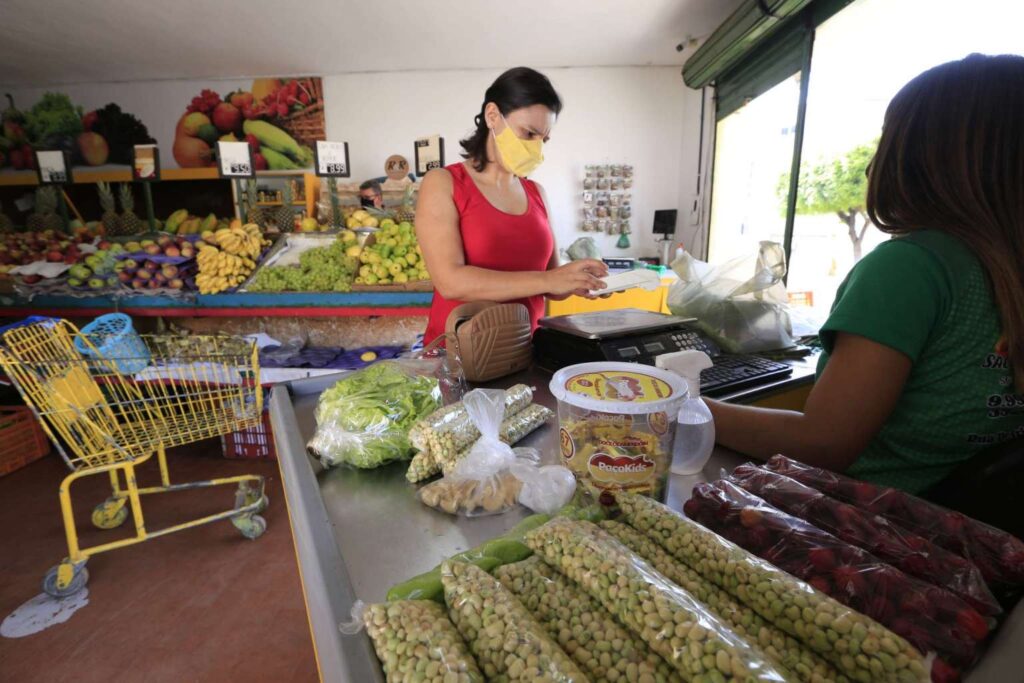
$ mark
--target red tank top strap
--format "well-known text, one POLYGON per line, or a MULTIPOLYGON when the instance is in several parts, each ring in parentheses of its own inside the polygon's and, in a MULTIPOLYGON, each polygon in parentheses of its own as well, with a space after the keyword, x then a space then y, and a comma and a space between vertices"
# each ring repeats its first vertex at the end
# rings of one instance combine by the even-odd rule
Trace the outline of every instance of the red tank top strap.
POLYGON ((547 218, 547 209, 544 200, 536 183, 531 180, 523 178, 521 181, 525 191, 529 198, 530 203, 540 207, 547 218))
POLYGON ((467 183, 473 183, 462 161, 445 167, 451 175, 453 186, 453 200, 460 215, 465 211, 468 206, 472 191, 474 188, 467 186, 467 183))

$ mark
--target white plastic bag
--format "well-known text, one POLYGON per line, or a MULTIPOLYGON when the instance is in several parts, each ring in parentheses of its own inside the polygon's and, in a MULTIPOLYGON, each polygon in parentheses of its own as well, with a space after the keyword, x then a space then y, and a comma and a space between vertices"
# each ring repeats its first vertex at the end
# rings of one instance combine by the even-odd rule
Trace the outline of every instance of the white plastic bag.
POLYGON ((783 247, 775 242, 763 241, 757 254, 735 258, 717 266, 712 266, 685 253, 671 265, 681 280, 670 288, 667 303, 670 311, 677 316, 696 318, 700 327, 727 351, 734 353, 752 353, 789 347, 794 344, 786 290, 782 281, 787 271, 783 247))
POLYGON ((557 465, 540 467, 540 453, 534 448, 513 448, 500 440, 499 433, 505 410, 506 391, 490 389, 478 389, 467 393, 463 401, 471 420, 481 435, 467 455, 458 462, 451 474, 420 489, 419 498, 425 504, 452 514, 459 514, 471 517, 506 512, 519 503, 536 512, 552 513, 568 503, 575 490, 575 477, 565 468, 557 465))

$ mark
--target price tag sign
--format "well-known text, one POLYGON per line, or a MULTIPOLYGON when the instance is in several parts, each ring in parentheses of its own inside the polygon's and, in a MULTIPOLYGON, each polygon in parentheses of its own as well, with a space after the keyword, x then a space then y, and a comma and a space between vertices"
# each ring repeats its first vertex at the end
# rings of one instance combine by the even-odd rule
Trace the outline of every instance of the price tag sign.
POLYGON ((152 182, 160 180, 160 169, 159 150, 155 144, 147 144, 143 145, 134 145, 133 150, 134 155, 132 168, 134 180, 144 182, 152 182))
POLYGON ((71 166, 69 153, 62 150, 35 150, 35 166, 37 170, 38 180, 41 185, 63 185, 71 182, 70 170, 71 166))
POLYGON ((415 140, 414 145, 416 171, 416 175, 420 177, 424 176, 430 170, 443 167, 445 162, 444 147, 444 138, 438 135, 435 135, 415 140))
POLYGON ((250 178, 255 177, 255 172, 251 146, 246 142, 236 142, 218 141, 217 145, 218 155, 218 165, 219 173, 222 178, 250 178))
POLYGON ((348 142, 316 141, 316 145, 314 150, 316 175, 322 177, 340 177, 347 178, 351 176, 350 168, 348 142))

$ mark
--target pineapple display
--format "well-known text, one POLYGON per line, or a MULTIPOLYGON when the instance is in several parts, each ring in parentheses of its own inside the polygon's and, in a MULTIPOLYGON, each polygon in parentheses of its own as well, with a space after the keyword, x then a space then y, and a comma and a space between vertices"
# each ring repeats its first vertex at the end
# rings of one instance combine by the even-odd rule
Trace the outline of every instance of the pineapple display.
POLYGON ((267 219, 266 213, 263 208, 258 205, 258 194, 256 180, 251 178, 246 184, 245 197, 246 213, 245 220, 249 223, 257 224, 261 230, 265 230, 267 219))
POLYGON ((295 228, 295 212, 293 204, 294 197, 290 183, 285 183, 282 193, 282 205, 274 211, 274 217, 275 222, 279 230, 283 232, 292 232, 295 228))
POLYGON ((415 186, 410 184, 407 188, 403 196, 402 203, 398 209, 394 211, 394 220, 399 223, 404 222, 414 222, 415 212, 415 203, 414 196, 415 186))
POLYGON ((339 230, 345 228, 345 218, 342 211, 338 189, 337 180, 333 178, 327 179, 331 212, 330 215, 330 221, 332 229, 339 230))
POLYGON ((119 187, 119 196, 122 208, 122 213, 120 217, 120 222, 121 234, 133 235, 142 233, 145 229, 145 224, 134 212, 134 200, 131 185, 127 183, 122 183, 119 187))
POLYGON ((98 182, 97 187, 99 198, 99 202, 103 210, 101 217, 102 224, 107 235, 119 235, 123 234, 121 226, 121 217, 117 214, 114 195, 110 184, 106 182, 98 182))
POLYGON ((63 230, 63 222, 55 212, 57 199, 56 190, 50 186, 43 186, 36 189, 33 213, 28 216, 27 225, 28 230, 34 232, 46 230, 63 230))
POLYGON ((0 233, 8 233, 13 231, 14 229, 13 221, 5 214, 2 208, 2 205, 0 205, 0 233))

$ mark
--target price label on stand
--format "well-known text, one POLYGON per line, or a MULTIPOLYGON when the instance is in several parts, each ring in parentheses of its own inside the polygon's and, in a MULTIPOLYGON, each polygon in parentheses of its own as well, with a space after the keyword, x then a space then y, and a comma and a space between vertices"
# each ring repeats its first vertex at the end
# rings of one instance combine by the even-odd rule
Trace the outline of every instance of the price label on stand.
POLYGON ((438 135, 435 135, 415 140, 414 144, 416 175, 421 177, 431 170, 443 167, 445 159, 444 150, 444 138, 438 135))
POLYGON ((340 177, 347 178, 351 175, 350 170, 348 142, 317 141, 314 152, 315 160, 315 171, 317 176, 324 177, 340 177))
POLYGON ((219 173, 222 178, 255 178, 255 170, 251 146, 246 142, 236 142, 218 141, 217 145, 218 155, 218 165, 219 173))
POLYGON ((70 153, 62 150, 36 150, 34 153, 38 179, 40 185, 63 185, 71 182, 70 166, 70 153))
POLYGON ((134 145, 133 150, 133 176, 134 180, 144 182, 154 182, 160 180, 160 169, 159 150, 155 144, 145 144, 143 145, 134 145))

